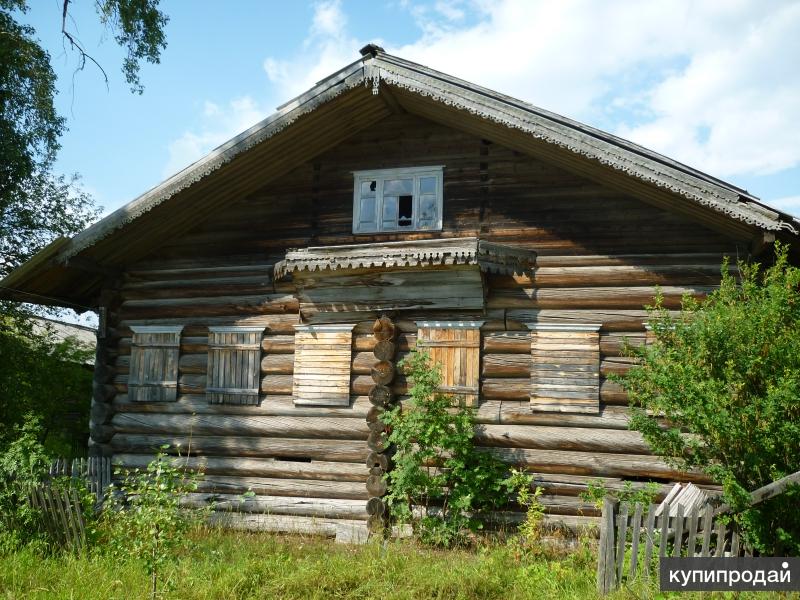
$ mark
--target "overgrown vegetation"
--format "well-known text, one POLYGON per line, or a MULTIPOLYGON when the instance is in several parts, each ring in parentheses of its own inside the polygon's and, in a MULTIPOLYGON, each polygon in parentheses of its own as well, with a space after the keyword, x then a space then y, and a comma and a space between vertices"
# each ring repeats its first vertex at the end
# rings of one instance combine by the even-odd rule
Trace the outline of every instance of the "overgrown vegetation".
POLYGON ((606 486, 602 480, 595 479, 587 482, 587 490, 579 495, 582 500, 593 503, 597 508, 602 508, 604 499, 607 496, 618 500, 621 504, 626 505, 631 508, 640 503, 645 508, 654 502, 657 496, 660 485, 654 482, 647 482, 641 485, 636 485, 630 481, 624 481, 621 489, 611 489, 606 486))
POLYGON ((724 485, 725 500, 739 513, 736 518, 749 542, 762 553, 800 554, 800 513, 796 509, 800 493, 797 486, 777 497, 748 510, 748 492, 800 469, 800 283, 800 269, 789 265, 786 246, 775 245, 775 263, 766 269, 740 261, 738 278, 731 274, 727 262, 723 265, 721 287, 703 300, 685 299, 679 316, 674 316, 664 309, 659 298, 651 311, 650 321, 656 342, 629 352, 642 362, 619 380, 631 396, 632 411, 631 427, 640 431, 655 452, 682 469, 701 469, 724 485))
POLYGON ((522 552, 532 552, 537 553, 542 550, 539 545, 543 529, 543 522, 545 514, 545 508, 540 499, 544 489, 538 486, 532 489, 533 476, 522 471, 514 469, 507 481, 509 489, 516 490, 516 502, 525 509, 525 519, 519 526, 517 535, 511 538, 511 545, 522 552))
POLYGON ((88 416, 92 385, 92 371, 84 366, 93 355, 93 349, 81 344, 72 338, 57 340, 51 332, 35 326, 33 321, 0 315, 0 419, 4 427, 0 431, 0 451, 13 442, 18 432, 26 431, 30 435, 34 430, 28 423, 34 420, 37 439, 50 455, 65 457, 84 455, 88 436, 88 416))
POLYGON ((203 519, 205 512, 199 510, 189 511, 180 509, 180 499, 182 495, 197 490, 200 474, 179 466, 165 453, 166 447, 143 469, 138 469, 126 474, 117 471, 117 476, 122 478, 122 483, 109 489, 109 500, 101 515, 100 528, 103 545, 100 550, 119 561, 134 558, 142 561, 151 580, 151 596, 156 597, 159 576, 170 562, 175 559, 176 551, 186 545, 186 535, 190 527, 203 519))
POLYGON ((36 514, 26 501, 26 493, 31 486, 39 484, 47 473, 50 462, 50 458, 39 440, 40 428, 38 421, 32 417, 14 427, 13 435, 8 435, 13 440, 0 450, 0 547, 8 551, 40 541, 36 514))
POLYGON ((497 507, 507 502, 509 490, 506 466, 492 455, 478 450, 473 443, 475 422, 472 408, 454 407, 452 397, 437 391, 441 381, 441 368, 424 352, 412 352, 401 365, 411 382, 410 401, 385 413, 381 418, 391 431, 389 441, 396 446, 393 469, 387 474, 389 491, 386 501, 394 518, 403 523, 411 523, 420 539, 429 544, 448 547, 465 541, 470 533, 482 528, 480 513, 497 507))

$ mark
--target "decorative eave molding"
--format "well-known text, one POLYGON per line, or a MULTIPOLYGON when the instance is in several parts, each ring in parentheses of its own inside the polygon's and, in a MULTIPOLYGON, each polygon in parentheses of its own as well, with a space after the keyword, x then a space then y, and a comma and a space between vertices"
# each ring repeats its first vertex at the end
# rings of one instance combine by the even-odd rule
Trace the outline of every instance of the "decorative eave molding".
POLYGON ((415 323, 418 328, 436 328, 459 329, 479 329, 483 326, 485 322, 484 320, 465 321, 442 321, 437 320, 433 321, 416 321, 415 323))
POLYGON ((459 265, 477 265, 482 271, 510 274, 520 274, 528 272, 534 267, 536 254, 532 251, 484 241, 474 237, 464 238, 442 239, 318 247, 289 250, 284 259, 275 265, 274 276, 278 279, 288 274, 296 274, 379 268, 388 269, 459 265))

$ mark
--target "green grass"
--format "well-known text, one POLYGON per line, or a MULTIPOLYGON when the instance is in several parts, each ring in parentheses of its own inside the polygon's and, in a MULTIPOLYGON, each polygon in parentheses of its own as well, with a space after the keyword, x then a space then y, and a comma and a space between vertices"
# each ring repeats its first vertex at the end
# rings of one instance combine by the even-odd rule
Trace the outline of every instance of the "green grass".
MULTIPOLYGON (((193 533, 192 543, 166 575, 168 589, 161 598, 223 599, 260 598, 278 599, 309 598, 444 599, 595 598, 595 557, 587 548, 562 557, 520 559, 505 545, 486 546, 475 550, 436 551, 408 542, 374 543, 352 547, 317 538, 203 530, 193 533)), ((149 597, 149 580, 142 565, 136 562, 116 563, 98 553, 84 558, 63 555, 44 558, 32 550, 26 549, 0 557, 0 598, 128 599, 149 597)), ((653 595, 647 587, 619 591, 612 598, 636 598, 653 595)))

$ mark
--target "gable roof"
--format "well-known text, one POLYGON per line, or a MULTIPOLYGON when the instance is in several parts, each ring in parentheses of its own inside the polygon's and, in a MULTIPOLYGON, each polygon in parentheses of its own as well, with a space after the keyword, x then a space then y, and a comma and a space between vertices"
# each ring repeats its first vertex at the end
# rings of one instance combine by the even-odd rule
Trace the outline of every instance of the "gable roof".
MULTIPOLYGON (((330 131, 329 147, 339 135, 356 130, 347 119, 357 112, 362 128, 392 113, 389 109, 400 97, 403 109, 410 106, 422 116, 479 131, 478 127, 492 126, 495 134, 502 130, 518 134, 516 138, 508 137, 507 143, 532 152, 543 146, 549 153, 560 152, 558 159, 563 166, 587 173, 592 164, 619 175, 637 190, 652 189, 652 202, 667 202, 707 220, 715 217, 740 231, 784 232, 796 236, 800 230, 800 220, 769 207, 744 190, 626 140, 527 103, 386 53, 375 44, 363 47, 360 58, 279 107, 276 112, 69 240, 61 237, 1 282, 3 296, 26 299, 10 290, 40 289, 43 295, 57 295, 78 269, 93 276, 71 297, 85 302, 112 268, 125 263, 124 254, 109 241, 128 235, 131 260, 151 248, 142 237, 157 241, 164 232, 163 226, 151 232, 147 215, 168 215, 172 223, 180 221, 187 227, 218 206, 211 200, 200 200, 201 191, 211 197, 210 181, 226 170, 230 176, 256 161, 246 159, 251 155, 265 155, 280 135, 317 116, 335 114, 333 98, 354 95, 349 109, 340 111, 346 121, 330 131), (369 103, 369 96, 383 96, 383 102, 369 103), (441 110, 458 111, 457 121, 441 110), (471 126, 463 117, 464 113, 476 120, 471 126), (176 216, 191 211, 195 218, 176 216), (45 280, 56 282, 53 286, 42 285, 45 280), (359 87, 372 93, 356 93, 359 87), (431 112, 434 105, 441 113, 431 112)), ((247 186, 229 186, 228 195, 245 192, 247 186)), ((311 157, 295 152, 297 164, 311 157)), ((287 157, 283 173, 292 166, 287 157)), ((221 193, 216 203, 226 200, 221 193)), ((280 156, 277 140, 274 152, 280 156)), ((70 297, 61 296, 68 305, 70 297)))

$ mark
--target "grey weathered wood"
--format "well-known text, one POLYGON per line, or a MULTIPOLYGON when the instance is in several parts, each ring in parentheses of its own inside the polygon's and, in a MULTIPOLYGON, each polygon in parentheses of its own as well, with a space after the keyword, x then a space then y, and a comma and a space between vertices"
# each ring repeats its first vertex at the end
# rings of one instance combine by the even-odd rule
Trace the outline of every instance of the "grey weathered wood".
POLYGON ((731 529, 732 529, 731 534, 730 557, 738 557, 740 549, 740 539, 738 529, 734 523, 731 529))
POLYGON ((687 551, 687 557, 692 557, 696 556, 696 541, 698 525, 698 520, 699 510, 697 504, 691 507, 688 519, 688 528, 687 551))
POLYGON ((650 503, 645 520, 645 534, 646 536, 644 562, 644 569, 645 577, 649 579, 650 575, 651 564, 655 535, 656 509, 656 505, 650 503))
POLYGON ((260 327, 209 327, 208 381, 206 392, 210 404, 239 404, 250 405, 259 403, 260 373, 260 360, 261 342, 264 330, 260 327))
POLYGON ((627 503, 623 503, 617 516, 616 544, 615 569, 616 580, 617 584, 621 584, 624 571, 624 565, 626 542, 627 538, 628 518, 629 507, 627 503))
POLYGON ((605 496, 603 503, 599 537, 597 574, 596 581, 599 594, 607 594, 614 588, 614 551, 615 513, 618 503, 615 499, 605 496))
MULTIPOLYGON (((750 493, 750 507, 783 493, 788 486, 794 484, 800 484, 800 471, 799 471, 757 489, 750 493)), ((730 511, 730 507, 726 504, 723 504, 715 510, 715 514, 719 514, 730 511)))
POLYGON ((684 507, 682 504, 678 504, 675 519, 675 531, 673 551, 673 556, 680 558, 683 541, 684 528, 685 524, 684 507))
MULTIPOLYGON (((631 552, 629 576, 632 581, 636 576, 636 571, 638 564, 638 554, 641 535, 642 516, 643 508, 641 503, 636 503, 633 516, 631 522, 631 530, 632 534, 631 539, 631 552)), ((645 564, 645 568, 647 568, 647 564, 645 564)))
POLYGON ((660 516, 660 533, 659 556, 663 557, 667 556, 667 548, 669 536, 670 507, 669 503, 665 504, 660 516))
POLYGON ((714 556, 717 557, 725 557, 726 539, 726 525, 720 521, 717 526, 716 537, 716 546, 714 556))
POLYGON ((703 536, 702 547, 700 557, 710 557, 710 544, 713 525, 713 514, 714 510, 712 505, 709 502, 703 509, 703 536))

